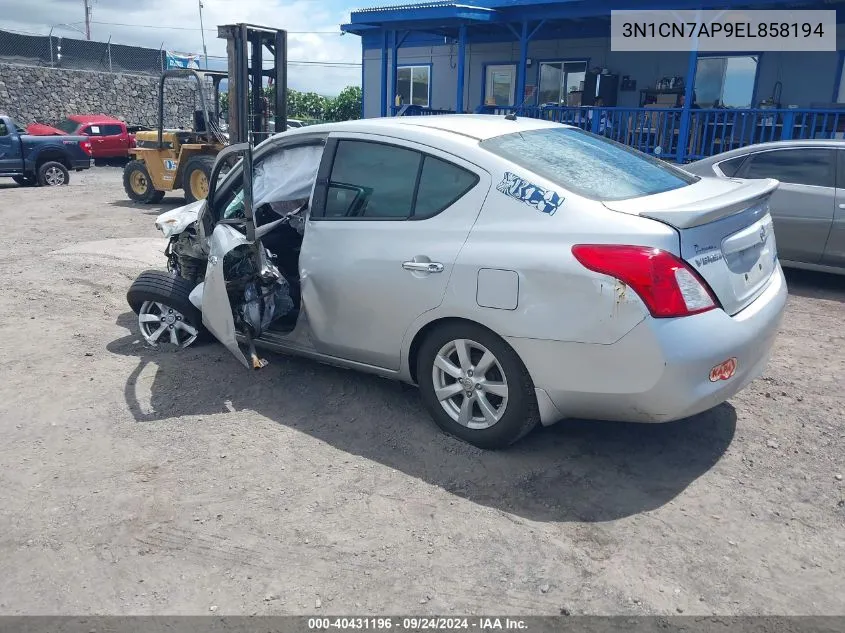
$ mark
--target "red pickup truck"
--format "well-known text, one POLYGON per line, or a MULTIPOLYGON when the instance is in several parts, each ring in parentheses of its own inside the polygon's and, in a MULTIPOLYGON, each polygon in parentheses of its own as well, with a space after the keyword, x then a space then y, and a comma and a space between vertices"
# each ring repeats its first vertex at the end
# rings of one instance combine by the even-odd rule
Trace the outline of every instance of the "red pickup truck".
POLYGON ((135 137, 128 130, 125 122, 106 115, 71 115, 55 126, 38 123, 32 124, 25 129, 28 135, 44 136, 57 135, 86 136, 90 137, 93 158, 120 158, 129 156, 129 149, 135 147, 135 137))

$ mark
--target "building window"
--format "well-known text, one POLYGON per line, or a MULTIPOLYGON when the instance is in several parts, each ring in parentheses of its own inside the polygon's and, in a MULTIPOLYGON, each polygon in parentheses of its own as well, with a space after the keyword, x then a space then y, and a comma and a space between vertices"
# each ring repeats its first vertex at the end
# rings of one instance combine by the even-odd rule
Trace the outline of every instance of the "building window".
POLYGON ((490 65, 486 66, 485 77, 485 105, 496 106, 515 106, 516 74, 516 64, 507 64, 505 65, 490 65))
POLYGON ((840 69, 839 82, 837 96, 837 103, 845 103, 845 56, 840 56, 840 69))
POLYGON ((581 90, 585 79, 587 65, 587 61, 560 62, 542 62, 539 66, 539 91, 538 98, 540 104, 566 105, 567 95, 571 92, 581 90))
POLYGON ((397 70, 397 93, 401 100, 401 104, 410 104, 425 107, 429 107, 430 84, 430 66, 400 66, 397 70))
POLYGON ((697 104, 705 108, 715 107, 748 108, 752 107, 752 100, 757 71, 758 57, 754 56, 726 56, 722 57, 702 57, 698 59, 695 81, 695 90, 697 104))

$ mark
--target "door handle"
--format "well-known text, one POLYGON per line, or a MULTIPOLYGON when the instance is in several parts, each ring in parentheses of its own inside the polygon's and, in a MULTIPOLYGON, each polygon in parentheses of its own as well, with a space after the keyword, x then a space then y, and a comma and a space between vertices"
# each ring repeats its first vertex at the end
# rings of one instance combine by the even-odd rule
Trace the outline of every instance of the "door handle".
POLYGON ((837 206, 841 209, 845 209, 845 203, 841 203, 837 206))
POLYGON ((443 272, 445 266, 441 263, 431 262, 421 262, 407 261, 402 264, 403 269, 416 272, 437 273, 443 272))

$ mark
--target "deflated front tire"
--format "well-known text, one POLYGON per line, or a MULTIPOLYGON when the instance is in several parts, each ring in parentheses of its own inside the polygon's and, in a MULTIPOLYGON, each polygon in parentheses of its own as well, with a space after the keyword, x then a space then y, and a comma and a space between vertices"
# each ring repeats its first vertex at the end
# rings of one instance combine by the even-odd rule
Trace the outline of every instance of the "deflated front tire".
POLYGON ((159 270, 151 270, 141 273, 127 292, 127 300, 133 311, 137 314, 140 333, 148 344, 156 346, 160 343, 169 343, 181 348, 187 347, 196 341, 208 337, 202 325, 202 314, 188 298, 195 285, 183 278, 159 270))

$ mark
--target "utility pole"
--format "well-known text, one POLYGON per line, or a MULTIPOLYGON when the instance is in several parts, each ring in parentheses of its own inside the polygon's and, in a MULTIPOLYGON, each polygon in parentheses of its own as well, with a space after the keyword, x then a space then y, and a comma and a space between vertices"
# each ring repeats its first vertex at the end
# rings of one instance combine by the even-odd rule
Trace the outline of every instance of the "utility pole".
POLYGON ((85 29, 86 39, 90 41, 91 39, 90 29, 91 17, 91 7, 90 0, 83 0, 85 9, 85 29))
POLYGON ((205 69, 208 69, 208 58, 206 45, 203 26, 202 14, 203 4, 202 0, 198 0, 199 12, 201 32, 202 41, 205 64, 205 69))

